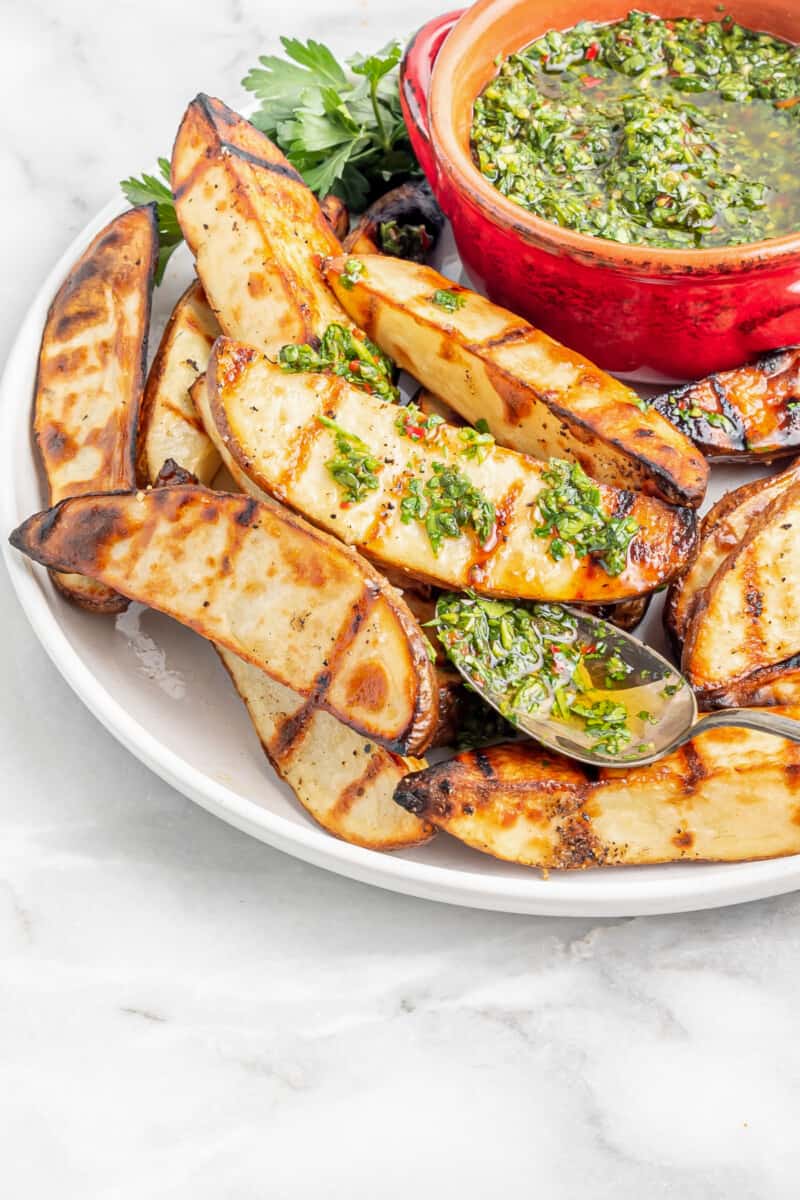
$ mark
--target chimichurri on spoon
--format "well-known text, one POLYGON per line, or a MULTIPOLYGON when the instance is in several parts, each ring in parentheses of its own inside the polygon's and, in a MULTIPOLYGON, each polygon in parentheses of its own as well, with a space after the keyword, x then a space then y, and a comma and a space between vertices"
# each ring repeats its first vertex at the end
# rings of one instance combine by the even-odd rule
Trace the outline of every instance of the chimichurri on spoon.
POLYGON ((434 624, 447 655, 471 687, 513 725, 545 745, 580 761, 604 766, 641 764, 657 760, 703 731, 718 726, 740 726, 759 729, 800 743, 800 722, 763 711, 729 709, 697 719, 696 700, 686 680, 657 651, 596 617, 557 605, 490 600, 470 594, 442 594, 437 602, 434 624))

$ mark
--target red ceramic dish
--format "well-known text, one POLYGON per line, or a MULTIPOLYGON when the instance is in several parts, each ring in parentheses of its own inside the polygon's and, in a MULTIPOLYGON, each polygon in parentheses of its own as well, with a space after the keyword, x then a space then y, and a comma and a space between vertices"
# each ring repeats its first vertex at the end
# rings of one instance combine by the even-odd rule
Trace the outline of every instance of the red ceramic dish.
MULTIPOLYGON (((632 0, 563 0, 555 11, 551 0, 481 0, 470 9, 441 16, 422 27, 406 52, 401 75, 401 98, 413 145, 437 198, 452 224, 459 252, 470 276, 496 302, 516 312, 610 371, 671 379, 694 378, 741 363, 763 351, 800 342, 800 233, 742 246, 692 251, 623 245, 565 229, 534 216, 498 193, 472 163, 469 141, 473 100, 496 71, 495 60, 521 48, 551 27, 568 29, 581 20, 607 21, 621 20, 634 5, 632 0)), ((737 23, 800 42, 800 5, 793 0, 732 0, 724 9, 737 23)), ((661 0, 650 7, 661 16, 720 19, 716 0, 661 0)))

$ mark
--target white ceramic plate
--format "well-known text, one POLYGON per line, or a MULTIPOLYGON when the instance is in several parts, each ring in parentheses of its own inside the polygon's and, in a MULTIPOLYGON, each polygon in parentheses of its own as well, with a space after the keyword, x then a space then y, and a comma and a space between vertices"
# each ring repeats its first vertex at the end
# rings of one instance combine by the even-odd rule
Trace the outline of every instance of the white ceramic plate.
MULTIPOLYGON (((288 853, 360 881, 425 898, 478 907, 524 913, 591 916, 634 915, 702 909, 783 893, 800 887, 800 857, 732 865, 679 865, 553 873, 545 880, 539 872, 501 863, 471 850, 443 834, 426 846, 396 854, 381 854, 339 842, 315 825, 271 771, 242 707, 213 651, 200 638, 167 618, 136 606, 115 620, 88 615, 69 606, 54 592, 46 573, 12 550, 5 541, 10 530, 44 503, 30 435, 30 414, 39 342, 48 306, 69 268, 94 235, 125 204, 113 202, 95 217, 55 266, 30 307, 9 358, 0 390, 0 510, 4 551, 11 579, 27 616, 48 654, 77 695, 118 740, 167 782, 228 823, 288 853)), ((167 282, 155 294, 151 354, 174 301, 190 277, 189 256, 182 249, 170 265, 167 282)), ((653 603, 645 632, 650 641, 660 642, 660 602, 653 603)), ((444 274, 458 274, 458 261, 446 240, 442 251, 444 274)), ((714 495, 734 484, 732 472, 715 472, 714 495)), ((737 471, 735 483, 759 473, 737 471)))

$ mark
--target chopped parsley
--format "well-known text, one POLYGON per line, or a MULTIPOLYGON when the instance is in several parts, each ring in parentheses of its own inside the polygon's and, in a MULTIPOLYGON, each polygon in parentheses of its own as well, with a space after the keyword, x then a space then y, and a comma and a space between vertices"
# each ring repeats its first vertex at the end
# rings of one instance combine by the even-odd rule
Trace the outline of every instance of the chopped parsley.
POLYGON ((377 490, 379 485, 377 473, 381 465, 368 446, 357 436, 343 429, 329 417, 319 416, 318 422, 335 435, 337 455, 326 461, 326 467, 334 480, 343 491, 345 497, 341 507, 348 507, 363 500, 370 492, 377 490))
POLYGON ((447 312, 453 313, 464 306, 465 302, 464 296, 449 290, 442 289, 438 289, 431 295, 431 302, 447 312))
POLYGON ((439 427, 445 423, 443 418, 437 414, 426 414, 412 401, 401 409, 394 425, 401 435, 415 442, 431 441, 436 438, 439 427))
POLYGON ((534 531, 535 536, 552 538, 548 552, 555 561, 563 559, 570 549, 578 559, 590 556, 597 560, 609 576, 617 576, 626 569, 628 549, 639 528, 634 518, 608 516, 602 511, 600 488, 585 473, 579 465, 552 458, 542 475, 547 486, 536 499, 541 523, 534 531))
POLYGON ((495 440, 489 431, 488 423, 481 417, 473 427, 467 426, 459 429, 459 437, 463 445, 461 453, 467 458, 480 463, 484 462, 494 446, 495 440))
POLYGON ((339 276, 339 280, 342 286, 346 290, 351 290, 362 276, 364 272, 364 265, 360 260, 352 258, 348 258, 339 276))
POLYGON ((492 502, 459 471, 440 462, 434 462, 432 466, 433 474, 424 482, 419 478, 410 479, 400 505, 401 521, 406 525, 418 520, 424 524, 434 555, 438 555, 443 541, 460 537, 465 529, 473 530, 480 544, 485 546, 494 531, 496 513, 492 502))
POLYGON ((278 361, 283 369, 291 373, 312 372, 325 372, 338 375, 362 390, 393 402, 399 400, 399 391, 393 383, 393 365, 390 359, 369 339, 335 322, 327 327, 320 340, 319 349, 307 344, 287 344, 279 350, 278 361))
POLYGON ((510 720, 522 715, 551 716, 577 726, 595 738, 591 748, 613 757, 621 753, 632 741, 627 706, 616 700, 598 695, 588 666, 596 648, 581 643, 574 614, 560 605, 514 603, 481 598, 471 594, 444 594, 437 600, 435 624, 439 638, 452 662, 486 692, 497 698, 500 713, 510 720))

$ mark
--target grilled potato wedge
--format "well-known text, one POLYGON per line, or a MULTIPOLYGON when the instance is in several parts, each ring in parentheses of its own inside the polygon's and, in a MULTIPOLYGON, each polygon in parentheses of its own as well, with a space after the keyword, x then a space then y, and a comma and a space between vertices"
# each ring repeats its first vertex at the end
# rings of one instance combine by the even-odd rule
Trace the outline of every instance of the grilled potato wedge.
MULTIPOLYGON (((651 766, 601 771, 598 779, 590 779, 578 765, 544 751, 533 742, 513 742, 465 754, 402 779, 395 794, 398 804, 419 817, 428 820, 470 846, 501 859, 532 867, 574 869, 606 865, 641 865, 680 861, 745 861, 800 853, 800 746, 770 735, 737 729, 719 729, 700 735, 681 749, 651 766)), ((782 711, 798 720, 800 706, 786 706, 782 711)))
POLYGON ((202 484, 209 485, 219 469, 220 457, 204 429, 191 398, 190 389, 197 377, 205 371, 212 345, 221 332, 214 316, 206 301, 200 284, 196 280, 179 299, 167 325, 147 379, 139 422, 137 457, 137 472, 140 485, 154 484, 165 460, 171 459, 185 468, 202 484))
POLYGON ((703 706, 715 706, 721 696, 733 689, 748 688, 751 682, 760 687, 785 670, 794 670, 800 660, 800 592, 795 584, 800 577, 800 482, 776 497, 750 524, 749 530, 738 546, 728 555, 698 599, 687 632, 681 665, 703 706))
POLYGON ((364 735, 399 753, 417 753, 431 741, 436 723, 436 686, 424 639, 408 608, 377 572, 346 547, 284 511, 243 496, 211 492, 201 487, 175 486, 146 492, 88 496, 71 500, 28 519, 11 536, 12 544, 46 567, 85 574, 192 627, 299 693, 310 707, 323 707, 364 735))
POLYGON ((345 841, 376 850, 396 850, 428 841, 436 831, 432 825, 399 808, 393 801, 393 792, 406 773, 425 765, 419 759, 403 758, 367 740, 322 709, 309 707, 303 697, 221 647, 219 654, 250 716, 261 743, 277 774, 288 784, 303 807, 324 829, 345 841))
POLYGON ((673 390, 649 402, 688 437, 710 460, 743 462, 784 457, 795 454, 800 450, 800 345, 771 352, 746 366, 712 375, 673 390))
MULTIPOLYGON (((41 342, 35 396, 34 419, 35 440, 46 478, 51 505, 76 494, 135 487, 135 435, 144 379, 153 276, 158 250, 158 232, 154 204, 126 211, 102 229, 74 265, 50 306, 41 342)), ((67 598, 88 611, 111 613, 123 611, 128 601, 108 587, 76 574, 52 573, 53 582, 67 598)))
MULTIPOLYGON (((370 741, 321 709, 311 709, 304 698, 218 644, 214 646, 247 709, 260 742, 278 775, 290 786, 300 803, 321 826, 343 840, 376 850, 398 849, 426 841, 435 833, 434 827, 403 812, 393 802, 393 791, 405 773, 425 768, 425 759, 401 757, 370 741)), ((196 484, 196 477, 169 458, 156 481, 155 487, 196 484)), ((442 686, 438 680, 439 727, 442 722, 442 686)), ((224 490, 215 480, 215 490, 224 490)))
POLYGON ((697 507, 704 497, 709 466, 690 441, 656 411, 644 407, 631 389, 508 311, 455 284, 427 267, 383 255, 335 259, 325 264, 325 273, 343 308, 380 348, 471 423, 483 417, 498 442, 539 458, 561 457, 577 461, 591 477, 613 486, 640 490, 675 504, 697 507), (455 298, 443 309, 432 297, 443 290, 455 298))
POLYGON ((716 571, 731 552, 744 538, 752 522, 775 498, 800 481, 800 458, 780 473, 742 486, 726 494, 709 511, 702 520, 698 552, 686 573, 670 586, 664 608, 665 627, 676 650, 680 650, 698 598, 711 581, 716 571))
POLYGON ((340 245, 313 194, 273 143, 220 101, 200 94, 188 107, 177 136, 172 156, 172 181, 177 216, 188 245, 195 256, 197 272, 210 305, 224 332, 274 355, 286 343, 304 343, 314 339, 332 322, 350 323, 321 277, 318 262, 322 257, 340 252, 340 245))
POLYGON ((399 567, 435 585, 457 589, 469 586, 482 594, 601 604, 650 592, 683 568, 694 549, 695 523, 691 509, 673 509, 650 497, 600 486, 607 513, 626 514, 639 524, 622 574, 612 577, 596 562, 568 555, 557 561, 548 553, 549 539, 534 535, 536 498, 545 486, 542 465, 530 458, 495 446, 482 463, 466 458, 459 432, 440 425, 435 442, 412 442, 397 429, 398 407, 367 394, 332 374, 289 374, 252 348, 222 338, 214 346, 207 374, 209 407, 218 446, 222 445, 257 486, 380 563, 399 567), (497 517, 491 539, 482 547, 470 531, 444 540, 436 555, 422 521, 403 522, 402 501, 410 480, 446 459, 494 504, 497 517), (344 430, 360 438, 380 462, 377 487, 358 503, 347 504, 327 465, 336 452, 336 436, 321 424, 320 417, 331 418, 344 430))

